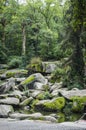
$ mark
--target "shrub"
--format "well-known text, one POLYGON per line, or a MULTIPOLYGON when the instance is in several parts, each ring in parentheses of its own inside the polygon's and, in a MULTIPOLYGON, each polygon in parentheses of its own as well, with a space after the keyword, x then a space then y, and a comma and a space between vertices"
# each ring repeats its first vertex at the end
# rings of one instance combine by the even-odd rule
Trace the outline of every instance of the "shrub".
POLYGON ((13 57, 13 59, 11 56, 11 59, 8 64, 9 68, 10 69, 15 68, 19 68, 21 65, 22 61, 20 57, 15 57, 17 56, 13 57))
POLYGON ((40 57, 33 57, 30 62, 30 64, 41 64, 42 62, 40 57))

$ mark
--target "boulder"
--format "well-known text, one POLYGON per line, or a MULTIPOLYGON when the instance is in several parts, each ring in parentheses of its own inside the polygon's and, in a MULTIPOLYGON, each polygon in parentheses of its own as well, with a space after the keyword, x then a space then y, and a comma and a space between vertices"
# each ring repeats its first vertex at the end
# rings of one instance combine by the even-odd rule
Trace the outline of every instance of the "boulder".
POLYGON ((19 105, 19 99, 17 98, 12 97, 8 97, 5 99, 0 99, 0 104, 4 104, 15 105, 19 105))
POLYGON ((29 103, 34 99, 31 97, 26 99, 20 103, 20 106, 25 106, 29 105, 29 103))
POLYGON ((51 86, 50 90, 52 93, 52 91, 60 89, 62 86, 62 82, 58 83, 53 83, 55 84, 51 86))
POLYGON ((0 69, 7 69, 8 67, 8 65, 6 64, 0 64, 0 69))
POLYGON ((86 96, 86 89, 82 90, 76 90, 78 89, 74 90, 67 91, 63 90, 59 90, 59 93, 63 96, 68 99, 71 99, 71 97, 76 96, 80 96, 81 97, 86 96))
POLYGON ((0 99, 6 98, 9 97, 18 97, 20 100, 22 98, 23 92, 22 92, 18 90, 13 90, 15 91, 10 92, 12 93, 0 94, 0 99))
POLYGON ((57 122, 57 119, 55 117, 49 116, 45 116, 41 117, 44 118, 42 120, 53 122, 57 122))
POLYGON ((13 70, 9 70, 4 73, 1 75, 0 76, 1 79, 5 79, 13 77, 17 78, 22 77, 28 76, 27 75, 28 71, 23 69, 11 69, 13 70))
POLYGON ((10 114, 10 118, 14 118, 22 120, 20 119, 27 119, 25 118, 32 119, 37 119, 41 117, 43 115, 41 113, 37 113, 29 114, 15 113, 14 114, 10 114))
POLYGON ((28 86, 29 89, 34 89, 34 84, 33 86, 34 82, 38 82, 44 85, 46 85, 48 82, 47 78, 46 80, 45 78, 42 74, 38 73, 37 73, 30 75, 30 76, 20 83, 19 88, 22 89, 22 86, 24 88, 28 86))
POLYGON ((25 77, 20 77, 22 78, 15 78, 15 81, 17 84, 20 83, 25 80, 25 77))
POLYGON ((44 72, 48 74, 52 73, 54 71, 56 71, 54 70, 58 67, 57 66, 61 64, 60 61, 57 61, 53 62, 42 62, 43 73, 44 72))
POLYGON ((35 108, 38 109, 40 109, 46 111, 58 111, 63 109, 65 105, 65 99, 62 97, 57 97, 59 98, 55 98, 51 100, 49 100, 39 101, 36 105, 35 103, 35 108))
POLYGON ((6 82, 0 85, 0 93, 5 93, 11 90, 15 85, 15 79, 13 78, 11 78, 7 81, 9 82, 6 82))
POLYGON ((37 82, 35 82, 33 86, 34 86, 34 89, 39 90, 43 90, 43 85, 44 87, 43 83, 37 82))
POLYGON ((12 113, 14 111, 12 106, 10 105, 0 105, 0 117, 4 117, 4 118, 9 116, 9 113, 12 113))
POLYGON ((43 92, 39 90, 34 90, 31 94, 30 92, 30 96, 33 96, 31 97, 36 98, 38 95, 39 94, 43 92))
POLYGON ((10 114, 10 118, 14 118, 13 119, 15 118, 21 120, 25 119, 29 119, 32 120, 30 119, 35 120, 40 120, 53 122, 57 122, 56 118, 55 118, 51 116, 44 116, 40 113, 27 114, 17 113, 13 113, 15 114, 10 114))

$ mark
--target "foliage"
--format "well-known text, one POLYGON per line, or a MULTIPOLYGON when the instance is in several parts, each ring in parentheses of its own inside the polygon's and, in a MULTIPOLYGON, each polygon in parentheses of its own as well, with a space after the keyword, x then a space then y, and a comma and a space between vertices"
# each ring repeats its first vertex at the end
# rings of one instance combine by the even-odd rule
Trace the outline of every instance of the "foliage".
POLYGON ((7 48, 3 47, 0 42, 0 63, 6 63, 7 59, 7 48))
POLYGON ((15 68, 19 68, 21 65, 22 61, 20 57, 14 56, 15 57, 10 57, 10 61, 8 63, 9 69, 15 68))
POLYGON ((42 62, 41 58, 39 57, 33 57, 30 62, 30 64, 41 64, 42 62))
POLYGON ((37 96, 37 99, 42 100, 51 99, 52 97, 52 96, 47 90, 46 92, 42 93, 37 96))

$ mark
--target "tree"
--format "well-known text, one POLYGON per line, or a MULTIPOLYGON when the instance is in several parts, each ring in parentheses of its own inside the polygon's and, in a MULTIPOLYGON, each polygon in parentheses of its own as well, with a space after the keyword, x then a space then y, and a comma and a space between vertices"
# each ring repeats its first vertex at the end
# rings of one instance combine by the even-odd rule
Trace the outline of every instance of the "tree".
POLYGON ((82 0, 75 0, 77 1, 70 0, 70 3, 69 10, 67 10, 67 14, 65 15, 68 15, 67 19, 69 23, 70 24, 68 24, 70 28, 70 32, 69 32, 70 34, 68 38, 70 43, 71 43, 73 51, 72 52, 71 56, 68 61, 70 60, 71 61, 70 64, 71 70, 69 76, 69 88, 77 87, 79 88, 83 88, 84 86, 84 74, 85 70, 84 69, 84 64, 85 66, 84 62, 83 57, 84 59, 83 52, 83 46, 81 40, 81 36, 86 29, 85 18, 86 20, 86 1, 84 0, 80 1, 82 0))

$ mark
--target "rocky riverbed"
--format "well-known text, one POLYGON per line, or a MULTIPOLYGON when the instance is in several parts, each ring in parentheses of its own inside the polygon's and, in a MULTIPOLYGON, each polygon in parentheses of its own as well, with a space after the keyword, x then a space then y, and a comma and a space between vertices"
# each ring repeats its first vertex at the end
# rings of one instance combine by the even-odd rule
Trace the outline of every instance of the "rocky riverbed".
POLYGON ((84 111, 84 107, 86 102, 86 90, 79 90, 75 88, 69 91, 67 88, 63 88, 62 86, 62 82, 56 82, 54 83, 50 82, 50 78, 51 74, 54 70, 57 64, 57 63, 54 64, 50 63, 49 66, 47 62, 46 64, 48 65, 43 64, 42 70, 38 69, 36 65, 35 72, 31 74, 32 73, 28 74, 28 70, 20 69, 8 70, 4 70, 2 67, 0 70, 0 117, 3 118, 8 118, 22 120, 28 119, 29 120, 35 120, 48 121, 57 123, 59 122, 63 122, 66 120, 74 121, 80 118, 84 111), (77 112, 79 113, 81 114, 77 114, 77 112), (76 116, 73 115, 77 115, 77 119, 76 116), (63 114, 64 112, 65 114, 65 115, 63 114))

